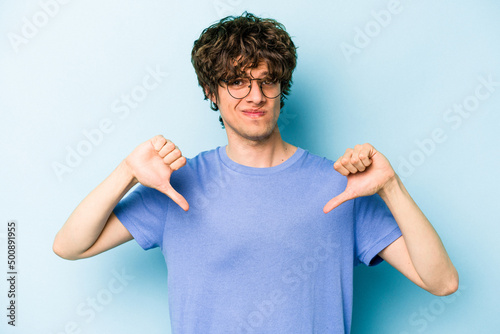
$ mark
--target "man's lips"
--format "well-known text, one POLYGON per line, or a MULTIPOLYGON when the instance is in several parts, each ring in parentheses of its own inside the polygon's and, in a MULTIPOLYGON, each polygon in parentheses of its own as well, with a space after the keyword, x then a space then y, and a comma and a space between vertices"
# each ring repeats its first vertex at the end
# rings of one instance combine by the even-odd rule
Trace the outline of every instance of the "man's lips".
POLYGON ((244 114, 249 117, 253 118, 257 118, 262 116, 265 115, 266 112, 261 109, 244 109, 246 110, 242 110, 243 114, 244 114))

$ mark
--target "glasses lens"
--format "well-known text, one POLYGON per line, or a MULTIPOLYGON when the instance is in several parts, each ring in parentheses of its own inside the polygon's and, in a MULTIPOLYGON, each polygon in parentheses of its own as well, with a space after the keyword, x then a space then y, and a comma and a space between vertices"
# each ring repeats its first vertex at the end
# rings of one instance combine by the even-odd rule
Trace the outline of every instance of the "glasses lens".
POLYGON ((228 90, 231 95, 235 98, 239 99, 243 98, 249 94, 251 86, 250 81, 250 80, 245 78, 241 78, 239 79, 235 79, 227 82, 228 90))
MULTIPOLYGON (((247 78, 237 78, 239 79, 230 80, 226 82, 228 91, 232 97, 239 99, 246 97, 250 93, 251 87, 251 80, 247 78)), ((263 79, 257 79, 262 92, 265 97, 273 99, 279 96, 281 92, 280 82, 276 81, 271 81, 263 79)))
POLYGON ((281 93, 280 83, 276 81, 262 81, 261 87, 263 95, 269 98, 273 99, 279 96, 281 93))

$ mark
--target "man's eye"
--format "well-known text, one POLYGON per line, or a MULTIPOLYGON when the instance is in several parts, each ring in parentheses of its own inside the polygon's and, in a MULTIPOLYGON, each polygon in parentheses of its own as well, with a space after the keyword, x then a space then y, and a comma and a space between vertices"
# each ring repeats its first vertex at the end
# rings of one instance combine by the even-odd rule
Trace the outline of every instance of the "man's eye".
POLYGON ((279 82, 279 81, 270 77, 266 78, 263 78, 262 80, 262 84, 268 86, 274 86, 278 84, 279 82))
POLYGON ((237 80, 233 80, 229 82, 229 86, 230 85, 234 87, 242 87, 246 85, 245 81, 240 79, 235 79, 237 80))

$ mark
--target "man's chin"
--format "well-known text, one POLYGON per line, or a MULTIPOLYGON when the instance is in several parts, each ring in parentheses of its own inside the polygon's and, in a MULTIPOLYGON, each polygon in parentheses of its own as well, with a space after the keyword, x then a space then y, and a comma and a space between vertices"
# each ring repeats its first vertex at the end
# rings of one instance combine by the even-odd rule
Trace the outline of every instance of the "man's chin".
POLYGON ((243 135, 244 138, 250 141, 259 142, 257 143, 262 143, 270 140, 276 132, 278 128, 274 127, 273 129, 269 129, 265 131, 262 131, 248 132, 243 135))
POLYGON ((252 142, 260 143, 265 142, 269 140, 274 136, 279 135, 279 131, 277 123, 264 125, 262 124, 258 125, 252 124, 245 126, 241 126, 235 127, 228 123, 225 123, 226 131, 231 132, 236 136, 252 142))

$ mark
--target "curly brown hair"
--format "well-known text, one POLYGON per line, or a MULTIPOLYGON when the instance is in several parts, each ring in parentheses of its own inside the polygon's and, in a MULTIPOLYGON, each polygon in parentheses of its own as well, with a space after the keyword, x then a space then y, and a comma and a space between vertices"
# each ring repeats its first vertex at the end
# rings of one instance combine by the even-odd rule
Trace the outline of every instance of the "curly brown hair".
MULTIPOLYGON (((296 48, 285 28, 282 24, 273 19, 267 18, 260 18, 250 13, 244 12, 240 17, 229 16, 224 18, 204 30, 194 44, 191 55, 191 60, 198 78, 198 83, 202 87, 205 100, 214 95, 218 101, 218 87, 221 81, 241 77, 247 69, 258 67, 259 63, 263 61, 267 63, 268 67, 269 77, 281 83, 282 91, 280 98, 280 108, 284 106, 286 97, 290 92, 292 81, 292 73, 295 68, 297 59, 296 48)), ((216 103, 211 102, 211 109, 217 112, 218 108, 216 103)), ((218 117, 223 127, 222 117, 218 117)))

